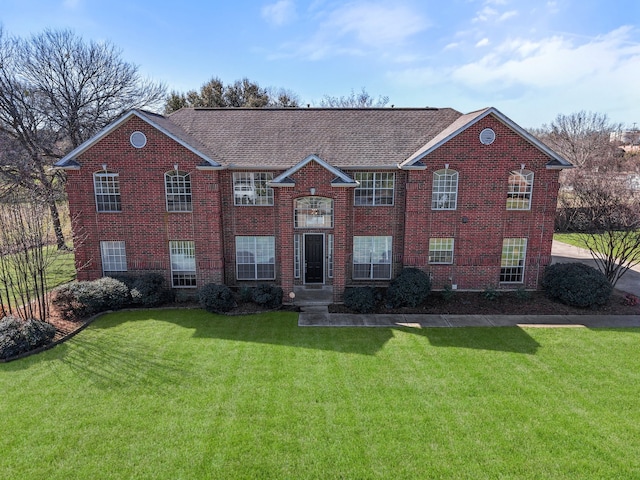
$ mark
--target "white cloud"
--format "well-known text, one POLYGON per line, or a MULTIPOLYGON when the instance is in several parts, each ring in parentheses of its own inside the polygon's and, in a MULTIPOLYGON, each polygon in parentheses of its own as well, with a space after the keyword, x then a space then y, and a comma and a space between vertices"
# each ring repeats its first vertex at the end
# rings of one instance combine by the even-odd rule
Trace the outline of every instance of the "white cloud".
POLYGON ((518 15, 518 12, 514 10, 513 10, 503 13, 498 19, 499 22, 504 21, 510 18, 514 17, 518 15))
POLYGON ((477 42, 475 46, 477 47, 481 47, 488 46, 490 42, 488 38, 484 38, 477 42))
POLYGON ((476 22, 484 22, 488 21, 492 18, 496 17, 498 15, 498 11, 490 7, 486 6, 481 10, 481 11, 477 12, 476 17, 471 21, 476 22))
POLYGON ((335 29, 340 36, 353 34, 358 42, 364 45, 379 47, 386 45, 394 45, 401 44, 409 37, 425 29, 427 25, 424 19, 418 14, 407 7, 400 5, 393 6, 365 2, 356 4, 348 4, 332 12, 325 26, 331 29, 335 29))
MULTIPOLYGON (((406 92, 412 92, 417 99, 426 92, 440 99, 440 104, 456 106, 461 109, 494 105, 525 126, 535 126, 550 121, 558 113, 568 113, 581 110, 589 110, 607 113, 613 120, 628 123, 637 121, 637 106, 640 102, 640 91, 637 87, 637 80, 640 76, 640 44, 636 40, 639 33, 631 27, 622 27, 586 41, 582 38, 557 35, 535 40, 515 38, 497 45, 476 60, 461 64, 451 64, 456 60, 449 55, 449 63, 438 66, 418 67, 388 73, 388 78, 406 92)), ((473 54, 475 50, 466 52, 473 54)))
POLYGON ((281 53, 271 56, 272 58, 293 57, 303 57, 314 61, 335 56, 361 56, 374 54, 379 58, 386 58, 397 63, 406 63, 417 59, 414 53, 405 48, 411 37, 428 28, 429 23, 420 13, 402 4, 389 5, 371 1, 359 1, 320 10, 318 5, 313 13, 317 28, 301 42, 290 42, 281 48, 281 53))
POLYGON ((72 9, 70 10, 76 9, 80 6, 81 0, 64 0, 63 3, 63 7, 66 9, 72 9))
POLYGON ((275 3, 264 6, 261 11, 263 18, 272 25, 281 26, 291 22, 295 17, 295 6, 292 0, 280 0, 275 3))

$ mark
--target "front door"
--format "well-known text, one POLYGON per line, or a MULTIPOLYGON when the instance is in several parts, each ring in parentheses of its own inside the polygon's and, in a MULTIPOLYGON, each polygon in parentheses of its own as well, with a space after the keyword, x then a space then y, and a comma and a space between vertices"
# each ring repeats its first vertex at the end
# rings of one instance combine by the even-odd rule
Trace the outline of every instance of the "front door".
POLYGON ((304 279, 305 283, 323 283, 324 277, 323 264, 324 266, 324 258, 323 245, 324 235, 320 234, 306 234, 304 237, 304 252, 305 270, 304 279))

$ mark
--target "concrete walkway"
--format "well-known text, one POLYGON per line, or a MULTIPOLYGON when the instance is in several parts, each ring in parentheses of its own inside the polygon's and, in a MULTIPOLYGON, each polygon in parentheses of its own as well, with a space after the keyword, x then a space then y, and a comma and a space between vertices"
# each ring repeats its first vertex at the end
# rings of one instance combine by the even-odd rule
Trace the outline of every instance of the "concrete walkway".
MULTIPOLYGON (((425 315, 419 314, 408 315, 400 314, 329 314, 327 305, 301 305, 302 311, 299 315, 298 325, 304 327, 405 327, 420 328, 443 327, 500 327, 509 326, 558 328, 556 327, 619 328, 640 327, 640 315, 460 315, 438 314, 425 315)), ((595 263, 587 250, 554 241, 552 249, 552 263, 565 263, 579 261, 595 267, 595 263)), ((640 265, 625 273, 616 286, 620 290, 640 296, 640 265)))

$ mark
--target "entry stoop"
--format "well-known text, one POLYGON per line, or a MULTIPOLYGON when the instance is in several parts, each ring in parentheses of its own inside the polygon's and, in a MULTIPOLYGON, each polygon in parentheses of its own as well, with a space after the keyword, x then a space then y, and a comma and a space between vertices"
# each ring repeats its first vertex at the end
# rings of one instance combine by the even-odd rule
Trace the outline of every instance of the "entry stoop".
POLYGON ((327 306, 333 303, 333 287, 324 285, 306 285, 302 286, 298 286, 294 287, 294 291, 295 295, 294 304, 301 307, 323 306, 327 306))

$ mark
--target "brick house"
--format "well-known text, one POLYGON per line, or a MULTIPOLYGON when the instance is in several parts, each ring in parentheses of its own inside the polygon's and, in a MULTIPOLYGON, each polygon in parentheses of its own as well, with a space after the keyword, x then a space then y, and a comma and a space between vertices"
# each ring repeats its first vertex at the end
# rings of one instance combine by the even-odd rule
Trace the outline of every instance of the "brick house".
POLYGON ((195 288, 209 282, 238 286, 269 282, 281 285, 286 294, 296 288, 323 285, 339 301, 347 285, 385 285, 405 266, 413 266, 431 273, 434 290, 449 285, 459 289, 512 288, 536 289, 545 266, 549 264, 560 169, 573 166, 493 107, 463 115, 452 109, 307 109, 183 109, 166 117, 139 110, 131 111, 61 159, 56 166, 67 171, 66 187, 76 237, 83 240, 76 245, 77 278, 85 280, 119 272, 157 271, 163 273, 174 288, 195 288))

